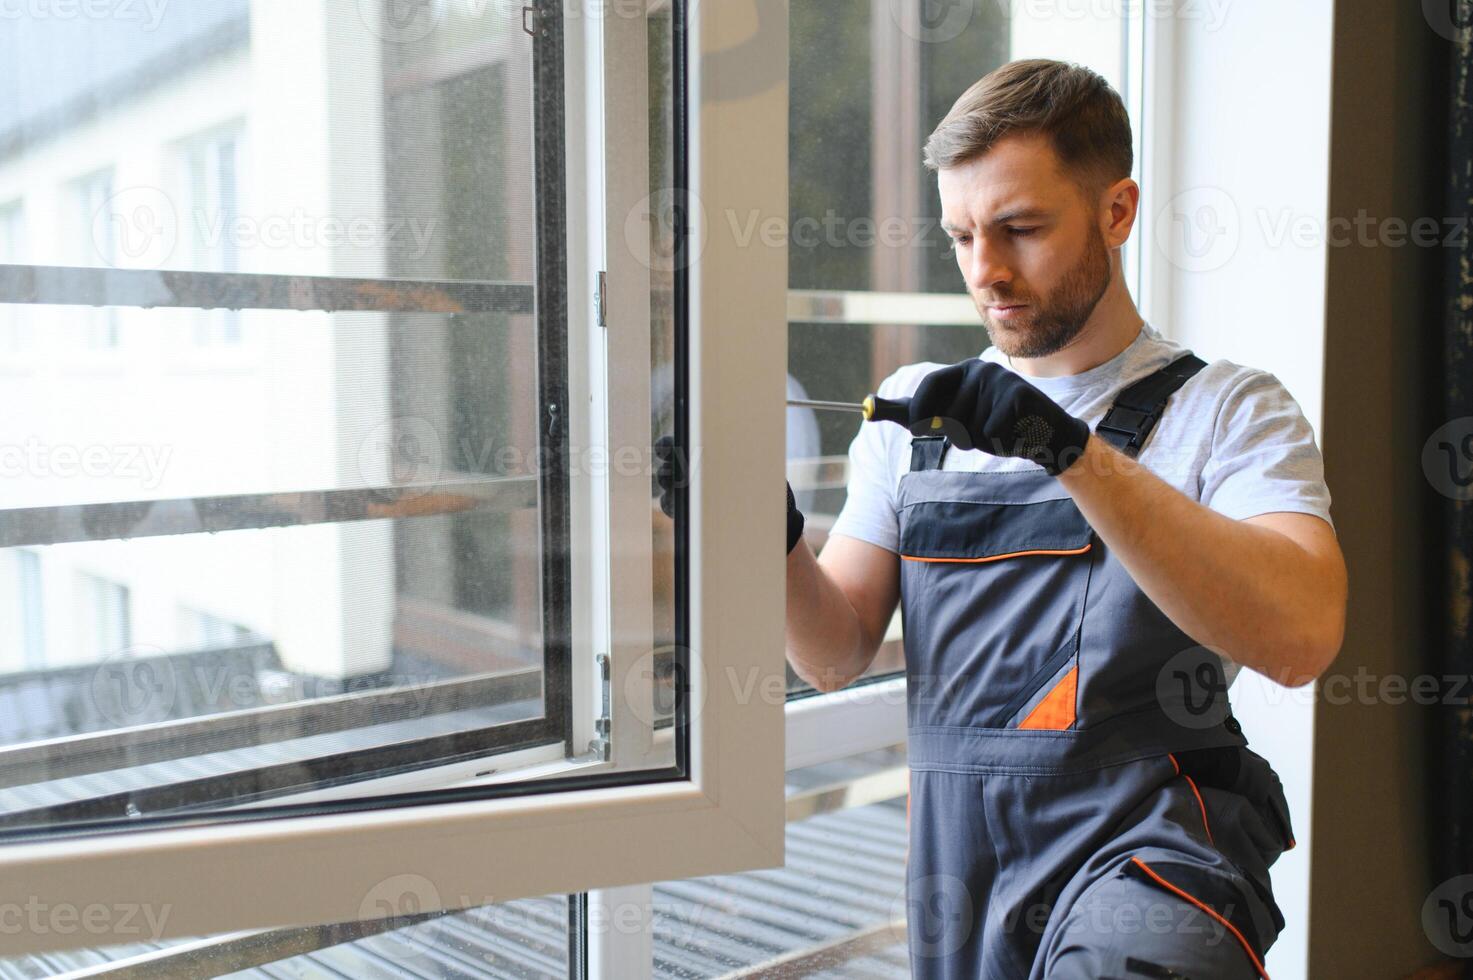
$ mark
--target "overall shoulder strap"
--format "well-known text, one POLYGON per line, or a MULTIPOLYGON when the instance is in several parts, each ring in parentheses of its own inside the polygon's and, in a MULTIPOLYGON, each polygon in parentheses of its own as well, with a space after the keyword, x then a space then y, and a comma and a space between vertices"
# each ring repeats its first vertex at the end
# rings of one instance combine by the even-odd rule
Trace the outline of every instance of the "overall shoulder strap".
POLYGON ((938 470, 942 468, 942 462, 950 441, 943 436, 917 436, 912 439, 911 471, 938 470))
POLYGON ((1206 362, 1193 354, 1188 353, 1122 391, 1096 428, 1096 433, 1118 449, 1132 457, 1138 454, 1162 415, 1170 396, 1205 366, 1206 362))

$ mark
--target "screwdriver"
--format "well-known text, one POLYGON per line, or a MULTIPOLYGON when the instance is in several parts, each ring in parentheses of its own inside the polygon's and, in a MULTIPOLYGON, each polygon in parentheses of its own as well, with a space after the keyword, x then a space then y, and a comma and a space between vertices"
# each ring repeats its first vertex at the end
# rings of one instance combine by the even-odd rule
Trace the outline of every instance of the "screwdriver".
POLYGON ((871 394, 861 403, 791 399, 787 399, 787 405, 794 407, 805 407, 817 410, 848 411, 861 413, 866 421, 889 421, 908 427, 910 423, 909 412, 910 399, 887 399, 871 394))

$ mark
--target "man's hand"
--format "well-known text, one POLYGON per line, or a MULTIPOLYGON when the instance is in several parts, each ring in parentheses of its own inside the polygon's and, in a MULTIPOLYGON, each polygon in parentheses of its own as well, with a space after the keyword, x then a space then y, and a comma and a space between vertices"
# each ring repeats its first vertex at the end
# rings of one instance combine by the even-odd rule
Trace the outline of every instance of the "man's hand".
MULTIPOLYGON (((653 447, 656 461, 654 490, 659 493, 659 505, 666 516, 673 518, 672 494, 675 487, 687 485, 688 477, 674 450, 673 436, 665 435, 659 438, 653 447)), ((804 516, 797 507, 790 484, 787 488, 787 553, 791 554, 801 536, 804 525, 804 516)))
POLYGON ((912 434, 943 434, 962 450, 975 448, 999 456, 1021 457, 1033 461, 1056 476, 1081 456, 1090 434, 1088 424, 1072 416, 1017 374, 995 363, 975 358, 932 372, 921 381, 909 403, 912 434))

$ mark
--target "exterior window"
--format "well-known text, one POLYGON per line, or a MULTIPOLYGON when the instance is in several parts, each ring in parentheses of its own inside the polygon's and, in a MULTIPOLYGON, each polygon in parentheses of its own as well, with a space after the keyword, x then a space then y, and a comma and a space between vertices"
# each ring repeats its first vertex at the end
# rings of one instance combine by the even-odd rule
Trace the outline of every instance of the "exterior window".
MULTIPOLYGON (((247 231, 240 223, 240 134, 233 129, 221 134, 202 138, 189 143, 184 153, 185 180, 180 218, 192 249, 192 266, 199 269, 227 273, 240 272, 239 239, 247 231)), ((201 346, 234 345, 241 341, 241 313, 237 309, 199 311, 193 331, 194 342, 201 346)))
POLYGON ((178 611, 177 622, 176 645, 179 650, 203 649, 241 645, 249 640, 252 634, 248 628, 203 611, 182 606, 178 611))
MULTIPOLYGON (((129 226, 130 215, 120 208, 121 202, 114 195, 114 176, 110 169, 95 172, 75 181, 71 189, 73 203, 72 240, 67 244, 76 264, 114 266, 135 247, 135 243, 147 230, 129 226)), ((83 347, 95 349, 115 348, 119 345, 120 327, 117 310, 110 306, 100 309, 77 309, 73 328, 83 347)))
POLYGON ((130 589, 125 585, 93 575, 79 572, 77 578, 78 587, 77 624, 73 653, 69 660, 85 662, 96 661, 125 652, 133 640, 130 611, 130 589))
POLYGON ((0 645, 0 672, 33 670, 46 666, 46 658, 41 569, 38 555, 30 549, 14 549, 0 556, 0 645))
MULTIPOLYGON (((23 261, 25 228, 24 223, 24 208, 20 202, 0 205, 0 264, 11 264, 23 261)), ((14 306, 0 306, 0 352, 17 352, 29 347, 31 340, 22 308, 14 306)))

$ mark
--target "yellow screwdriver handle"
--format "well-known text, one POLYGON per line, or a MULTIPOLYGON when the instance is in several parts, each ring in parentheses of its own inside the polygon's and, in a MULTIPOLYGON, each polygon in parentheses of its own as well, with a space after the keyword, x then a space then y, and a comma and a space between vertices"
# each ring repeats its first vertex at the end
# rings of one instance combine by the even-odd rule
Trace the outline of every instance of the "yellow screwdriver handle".
POLYGON ((863 418, 867 421, 890 421, 908 427, 910 423, 909 399, 886 399, 870 393, 862 403, 863 418))

